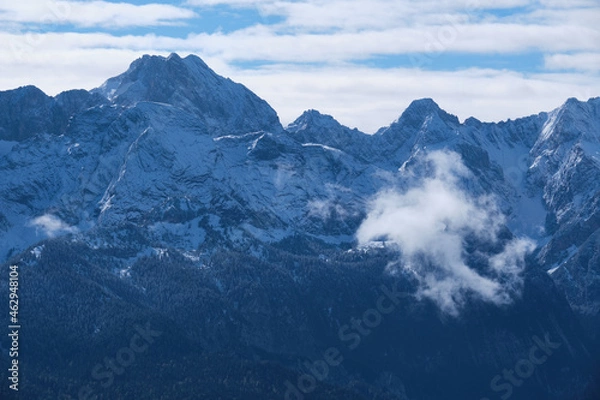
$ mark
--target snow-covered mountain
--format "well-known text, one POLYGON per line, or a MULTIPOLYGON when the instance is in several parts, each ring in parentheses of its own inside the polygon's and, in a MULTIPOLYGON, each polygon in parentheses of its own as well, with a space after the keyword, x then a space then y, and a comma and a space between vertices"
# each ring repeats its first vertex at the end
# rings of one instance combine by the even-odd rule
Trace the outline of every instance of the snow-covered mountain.
MULTIPOLYGON (((355 234, 371 210, 374 197, 391 188, 403 192, 431 173, 423 163, 424 155, 437 151, 455 152, 469 172, 456 183, 471 198, 491 197, 502 215, 502 226, 510 237, 527 237, 535 242, 538 269, 550 276, 593 337, 600 322, 600 97, 582 101, 571 99, 554 111, 499 123, 486 123, 470 118, 462 123, 429 99, 415 100, 395 121, 372 136, 341 125, 334 118, 310 109, 284 129, 273 108, 246 88, 216 74, 196 56, 181 58, 175 54, 168 57, 145 56, 133 62, 127 71, 91 91, 73 90, 50 97, 31 85, 0 94, 0 260, 35 265, 54 238, 84 252, 100 253, 116 267, 108 273, 118 280, 131 275, 132 266, 149 256, 177 255, 198 268, 206 268, 214 254, 224 250, 246 253, 263 263, 275 248, 322 260, 348 253, 376 257, 383 240, 360 247, 355 234)), ((270 343, 262 349, 284 353, 291 350, 270 343)), ((551 292, 552 281, 540 278, 551 292)))

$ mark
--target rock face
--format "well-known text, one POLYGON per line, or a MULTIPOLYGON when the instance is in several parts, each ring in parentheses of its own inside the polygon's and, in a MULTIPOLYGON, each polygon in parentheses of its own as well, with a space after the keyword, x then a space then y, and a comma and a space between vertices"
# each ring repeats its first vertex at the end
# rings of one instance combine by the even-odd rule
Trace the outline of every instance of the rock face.
POLYGON ((47 131, 56 132, 60 131, 64 122, 64 117, 53 99, 45 94, 39 89, 33 86, 28 86, 1 93, 0 98, 0 107, 1 111, 0 118, 0 139, 7 141, 21 141, 47 131))
POLYGON ((183 59, 176 54, 172 54, 167 58, 156 56, 145 56, 132 63, 128 71, 107 81, 99 88, 91 92, 101 94, 114 104, 121 106, 132 106, 140 102, 150 102, 167 104, 192 114, 199 119, 214 133, 245 133, 253 131, 265 130, 277 132, 282 129, 275 111, 264 101, 242 85, 235 83, 216 74, 199 57, 189 56, 183 59))
MULTIPOLYGON (((84 398, 77 392, 88 386, 100 398, 198 398, 436 399, 441 398, 597 398, 600 304, 600 97, 583 102, 571 98, 557 110, 512 121, 486 123, 470 118, 462 123, 429 99, 415 100, 394 123, 371 136, 341 125, 334 118, 310 109, 284 129, 272 108, 245 87, 215 74, 199 57, 145 56, 133 62, 127 71, 91 91, 72 90, 51 98, 33 86, 0 93, 0 260, 6 268, 12 263, 21 267, 23 304, 21 317, 29 323, 22 340, 29 369, 27 390, 30 398, 84 398), (435 151, 453 152, 468 171, 455 185, 473 199, 492 198, 503 217, 499 244, 465 236, 463 257, 473 270, 485 271, 484 257, 500 254, 496 247, 517 237, 530 237, 538 247, 527 260, 520 295, 500 307, 467 295, 459 316, 445 314, 418 293, 418 269, 397 268, 399 250, 383 240, 358 246, 356 232, 372 209, 374 197, 391 189, 404 193, 432 174, 422 159, 435 151), (157 342, 122 374, 94 368, 107 357, 112 357, 146 322, 170 340, 157 342), (541 346, 547 362, 535 364, 527 359, 534 346, 541 346), (322 369, 327 350, 343 359, 322 369), (390 313, 374 312, 387 292, 390 313), (513 369, 521 376, 514 382, 502 372, 513 369)), ((8 273, 0 275, 0 295, 8 296, 8 273)), ((3 362, 8 362, 8 338, 0 341, 3 362)))

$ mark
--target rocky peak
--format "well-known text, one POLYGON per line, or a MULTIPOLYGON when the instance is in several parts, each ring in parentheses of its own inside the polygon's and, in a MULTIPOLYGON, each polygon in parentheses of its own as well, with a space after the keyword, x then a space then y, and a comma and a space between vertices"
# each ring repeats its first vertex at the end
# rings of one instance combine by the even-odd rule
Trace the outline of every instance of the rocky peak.
POLYGON ((356 128, 352 129, 341 124, 330 115, 322 114, 319 111, 311 109, 306 111, 285 129, 292 134, 295 139, 303 143, 317 143, 333 147, 354 155, 364 155, 365 151, 364 142, 368 140, 368 136, 356 128))
POLYGON ((414 100, 402 114, 397 123, 402 123, 415 126, 420 126, 429 118, 436 118, 448 125, 459 125, 459 121, 457 117, 448 113, 440 108, 436 102, 429 98, 423 98, 425 99, 414 100))
POLYGON ((42 90, 34 86, 25 86, 12 90, 0 92, 0 140, 17 141, 22 141, 38 134, 47 132, 51 133, 56 130, 59 124, 60 114, 55 106, 53 99, 45 94, 42 90))
POLYGON ((408 144, 411 146, 422 146, 438 144, 451 139, 455 137, 460 124, 457 117, 446 112, 439 107, 432 99, 425 98, 413 101, 397 120, 388 127, 382 128, 375 134, 382 137, 386 143, 387 142, 386 146, 393 149, 408 144))
POLYGON ((299 117, 286 128, 287 131, 291 133, 296 133, 303 130, 328 129, 338 129, 342 128, 342 125, 330 115, 322 114, 319 111, 312 109, 303 112, 303 114, 299 117))
POLYGON ((277 114, 268 104, 242 85, 220 76, 213 71, 199 58, 192 55, 182 58, 176 54, 172 54, 168 57, 146 55, 132 63, 125 73, 109 79, 99 88, 93 91, 101 94, 110 101, 118 105, 130 107, 140 102, 149 102, 162 103, 179 108, 201 119, 214 134, 233 133, 243 133, 262 130, 269 131, 282 131, 277 114))

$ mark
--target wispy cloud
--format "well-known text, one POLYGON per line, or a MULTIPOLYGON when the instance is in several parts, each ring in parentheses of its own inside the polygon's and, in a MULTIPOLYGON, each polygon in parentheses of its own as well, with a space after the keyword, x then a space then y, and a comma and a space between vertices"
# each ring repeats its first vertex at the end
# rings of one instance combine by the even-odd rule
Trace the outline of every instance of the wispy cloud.
POLYGON ((75 233, 79 230, 75 227, 70 226, 63 221, 59 218, 53 215, 49 214, 45 214, 32 220, 30 224, 38 229, 40 229, 49 237, 53 237, 64 234, 75 233))
POLYGON ((192 10, 171 5, 156 3, 137 5, 125 2, 91 1, 39 0, 30 0, 25 2, 0 1, 0 22, 9 22, 13 24, 26 24, 23 28, 37 27, 42 29, 47 25, 57 25, 70 24, 80 27, 130 27, 172 25, 197 16, 192 10))
POLYGON ((344 207, 333 199, 328 198, 324 200, 313 200, 309 201, 307 205, 308 211, 309 216, 313 216, 326 220, 334 215, 342 219, 347 215, 347 213, 344 207))
MULTIPOLYGON (((443 1, 435 0, 416 1, 412 0, 373 0, 369 1, 359 0, 303 0, 299 1, 279 0, 188 0, 187 4, 205 8, 209 7, 220 6, 255 8, 265 15, 273 15, 285 18, 285 27, 321 30, 330 29, 352 30, 374 28, 378 30, 405 25, 416 25, 424 22, 449 21, 448 15, 475 15, 475 11, 480 12, 491 9, 496 10, 524 6, 532 2, 525 0, 506 0, 491 2, 476 0, 443 1)), ((281 23, 280 28, 284 27, 281 23)))
POLYGON ((435 26, 462 23, 474 25, 480 23, 499 22, 540 25, 560 22, 561 25, 572 25, 576 27, 596 27, 594 17, 599 11, 598 4, 592 0, 572 2, 568 5, 562 1, 505 0, 492 2, 480 0, 459 0, 455 1, 433 0, 418 1, 410 0, 375 0, 371 1, 357 0, 303 0, 299 1, 279 0, 189 0, 186 4, 197 6, 201 9, 224 5, 233 8, 252 8, 258 10, 261 14, 281 17, 284 21, 273 25, 275 29, 282 31, 288 30, 296 32, 317 31, 341 31, 374 30, 383 31, 392 28, 435 26), (508 9, 508 12, 497 12, 508 9))
POLYGON ((595 72, 600 72, 600 52, 595 53, 586 53, 564 54, 553 54, 545 56, 545 67, 550 70, 575 70, 595 72))
POLYGON ((454 71, 424 71, 408 68, 390 68, 382 70, 375 67, 350 65, 328 66, 298 66, 287 64, 279 64, 257 69, 241 69, 224 67, 219 71, 243 83, 264 98, 277 110, 284 123, 292 122, 303 110, 314 108, 333 116, 345 125, 372 132, 398 118, 400 114, 414 99, 428 97, 434 98, 442 108, 458 116, 463 120, 471 116, 486 121, 496 121, 529 115, 551 110, 559 106, 569 97, 576 97, 584 101, 600 92, 600 78, 577 74, 525 74, 507 70, 473 69, 454 71))
POLYGON ((247 85, 272 104, 287 124, 305 109, 315 108, 332 115, 344 123, 370 132, 396 118, 404 107, 416 97, 432 97, 451 112, 462 118, 470 116, 493 121, 522 116, 557 107, 568 97, 588 98, 600 94, 600 73, 596 67, 600 46, 600 4, 594 0, 561 1, 505 0, 490 2, 479 0, 373 0, 189 0, 185 2, 134 4, 128 2, 45 0, 20 3, 0 0, 0 42, 4 57, 0 61, 0 90, 34 83, 51 94, 75 87, 91 88, 126 69, 131 61, 145 53, 166 55, 173 52, 198 54, 218 72, 247 85), (244 21, 221 31, 219 22, 205 23, 212 18, 225 18, 232 13, 244 21))
POLYGON ((358 242, 365 244, 371 241, 384 239, 398 246, 401 253, 400 267, 414 273, 420 284, 419 295, 431 299, 445 312, 456 315, 469 294, 482 300, 500 305, 510 303, 513 295, 519 291, 521 284, 521 273, 524 266, 524 256, 533 249, 534 245, 529 239, 514 239, 505 244, 501 252, 494 254, 480 254, 486 265, 477 269, 467 265, 465 243, 469 237, 474 237, 483 242, 499 243, 498 233, 504 222, 504 218, 492 200, 487 197, 474 198, 461 188, 460 180, 471 176, 456 152, 435 151, 426 155, 421 162, 432 171, 414 186, 404 192, 389 190, 379 193, 372 204, 367 217, 357 232, 358 242))
POLYGON ((545 26, 506 24, 478 24, 449 26, 447 31, 442 27, 401 27, 384 30, 365 30, 358 32, 312 33, 279 33, 269 26, 259 25, 226 34, 218 33, 189 36, 186 45, 212 55, 217 55, 229 61, 242 61, 257 60, 280 62, 315 62, 326 63, 368 59, 376 56, 400 54, 453 52, 481 54, 514 53, 530 51, 559 52, 600 50, 600 32, 594 29, 571 26, 545 26))
POLYGON ((349 216, 356 216, 356 211, 349 208, 348 204, 343 204, 340 197, 340 193, 350 191, 350 189, 339 185, 327 184, 325 188, 326 190, 326 197, 323 198, 310 200, 307 204, 308 215, 314 217, 326 220, 333 217, 342 220, 349 216))

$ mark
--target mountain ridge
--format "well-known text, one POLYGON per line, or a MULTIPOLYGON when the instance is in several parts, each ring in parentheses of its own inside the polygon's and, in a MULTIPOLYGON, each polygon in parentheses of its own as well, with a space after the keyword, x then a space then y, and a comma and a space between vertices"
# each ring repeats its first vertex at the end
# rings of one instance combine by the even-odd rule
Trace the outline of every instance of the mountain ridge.
MULTIPOLYGON (((571 99, 555 110, 499 123, 485 123, 470 117, 462 123, 430 99, 415 100, 395 121, 372 136, 342 125, 332 117, 309 109, 284 129, 272 108, 246 88, 216 74, 196 56, 173 56, 145 56, 133 62, 128 70, 93 91, 68 91, 51 98, 32 86, 0 93, 0 251, 2 264, 20 264, 30 289, 28 296, 35 305, 25 311, 34 325, 50 337, 73 337, 80 346, 88 342, 98 347, 122 330, 108 316, 115 315, 129 327, 142 316, 150 318, 196 352, 200 361, 208 354, 232 366, 237 356, 261 372, 263 358, 282 366, 281 376, 297 377, 296 359, 317 358, 330 346, 341 346, 335 332, 372 305, 368 301, 386 285, 397 285, 408 294, 401 308, 374 337, 359 336, 365 347, 344 356, 352 359, 326 381, 334 387, 349 389, 356 375, 365 387, 351 389, 365 398, 381 395, 391 399, 438 399, 442 392, 419 376, 435 375, 458 398, 466 398, 458 382, 467 383, 466 374, 444 375, 453 362, 440 354, 460 342, 453 356, 480 379, 467 396, 484 395, 495 373, 514 363, 530 348, 531 331, 563 338, 572 352, 559 353, 546 370, 539 368, 537 381, 557 382, 554 390, 531 383, 520 394, 563 400, 569 393, 593 386, 589 356, 599 348, 600 238, 600 97, 583 102, 571 99), (508 257, 502 248, 527 236, 538 248, 522 261, 523 292, 508 304, 492 304, 467 291, 463 297, 460 317, 446 315, 418 291, 428 269, 405 268, 406 261, 391 234, 366 243, 358 243, 357 230, 383 206, 420 204, 428 186, 473 205, 472 221, 482 212, 493 222, 494 238, 477 237, 478 227, 459 240, 459 255, 465 266, 489 278, 491 261, 508 257), (41 314, 45 311, 59 322, 72 313, 71 307, 87 310, 64 326, 41 314), (73 296, 72 304, 60 304, 59 296, 73 296), (467 326, 482 337, 469 336, 467 326), (560 377, 565 365, 573 366, 560 377)), ((443 213, 445 208, 424 202, 421 226, 429 222, 428 207, 443 213)), ((281 398, 286 393, 275 387, 264 390, 262 398, 281 398)), ((170 351, 158 345, 165 365, 173 362, 170 351)), ((431 281, 447 272, 441 269, 426 277, 431 281)), ((452 229, 452 220, 442 219, 444 230, 452 229)))
MULTIPOLYGON (((117 76, 110 78, 100 86, 89 91, 82 89, 72 89, 64 91, 54 96, 49 96, 33 85, 29 85, 0 92, 6 95, 12 93, 18 95, 23 91, 35 90, 39 94, 55 100, 59 103, 64 103, 66 97, 73 95, 83 96, 86 92, 94 96, 96 101, 90 104, 97 105, 103 104, 101 98, 105 98, 109 102, 116 100, 116 104, 128 104, 133 100, 127 96, 127 91, 131 90, 130 83, 142 81, 148 78, 153 85, 159 85, 159 82, 152 82, 152 74, 160 74, 153 77, 166 81, 170 78, 176 80, 180 74, 174 73, 187 69, 195 67, 195 74, 203 70, 211 79, 219 76, 209 68, 200 57, 191 54, 182 59, 177 53, 173 53, 167 57, 149 55, 147 54, 133 61, 127 71, 117 76), (122 81, 130 81, 132 76, 139 79, 124 83, 122 81), (117 100, 119 96, 125 96, 125 99, 117 100)), ((472 116, 465 119, 463 123, 459 122, 457 117, 444 111, 432 98, 422 98, 413 101, 400 115, 397 119, 389 125, 379 128, 375 134, 381 134, 391 126, 400 122, 404 113, 405 119, 417 117, 424 112, 439 113, 442 119, 457 125, 472 124, 500 124, 513 122, 533 117, 533 115, 500 121, 496 123, 481 121, 472 116)), ((148 92, 148 87, 138 88, 144 93, 134 93, 137 97, 150 101, 162 102, 157 97, 168 95, 158 90, 148 92)), ((576 104, 585 103, 598 97, 593 97, 587 100, 579 100, 575 98, 568 98, 557 110, 569 104, 576 104)), ((233 82, 228 78, 223 78, 228 82, 233 82)), ((70 117, 74 111, 72 111, 66 115, 70 117)), ((189 76, 189 73, 183 73, 184 76, 189 76)), ((318 110, 305 110, 309 112, 318 110)), ((278 128, 277 123, 273 127, 278 128)), ((173 89, 169 88, 167 92, 173 89)), ((357 128, 348 128, 353 130, 357 128)))

